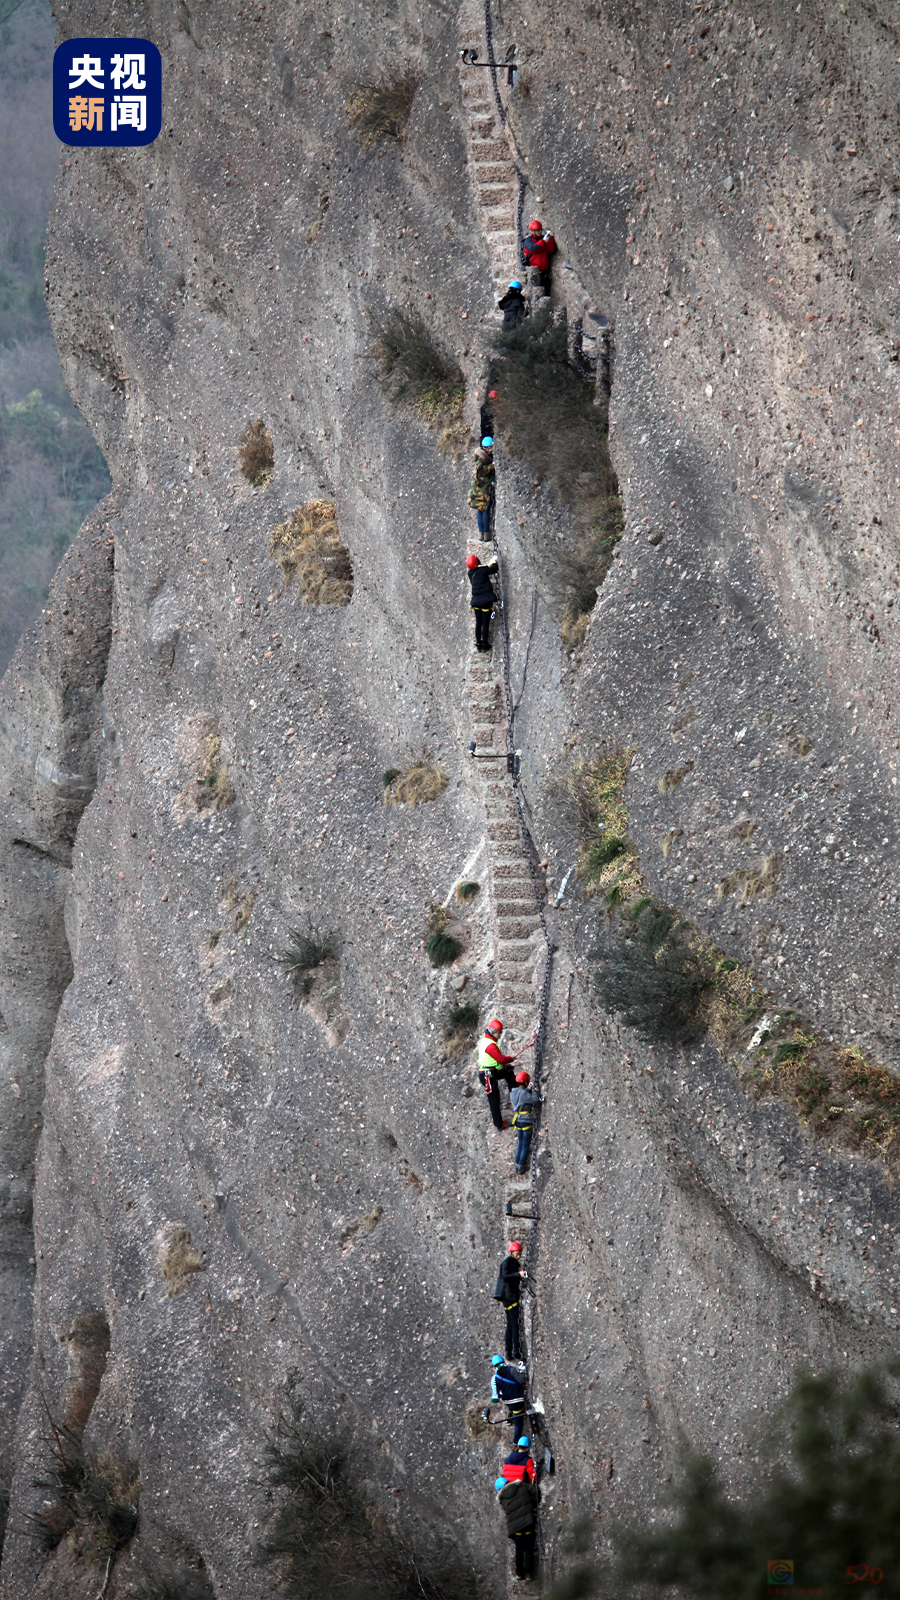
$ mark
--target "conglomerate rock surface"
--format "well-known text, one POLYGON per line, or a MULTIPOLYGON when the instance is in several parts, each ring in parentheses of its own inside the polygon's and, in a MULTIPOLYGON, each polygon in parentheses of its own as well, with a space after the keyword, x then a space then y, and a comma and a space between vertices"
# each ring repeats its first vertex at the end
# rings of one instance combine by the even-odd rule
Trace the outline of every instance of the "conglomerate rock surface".
MULTIPOLYGON (((108 1594, 126 1595, 147 1551, 204 1566, 219 1600, 267 1593, 255 1555, 268 1512, 260 1464, 283 1377, 294 1368, 311 1403, 346 1415, 371 1505, 406 1531, 445 1529, 490 1595, 504 1591, 504 1555, 490 1489, 494 1451, 465 1424, 501 1329, 493 1301, 504 1171, 458 1063, 440 1061, 439 1025, 455 994, 422 955, 426 919, 463 873, 478 880, 485 821, 466 776, 464 548, 468 475, 376 382, 370 319, 392 303, 417 308, 465 368, 476 417, 491 274, 467 167, 455 11, 446 5, 57 5, 59 36, 152 36, 165 59, 164 133, 146 151, 63 151, 48 240, 48 299, 68 383, 106 453, 116 486, 67 555, 40 628, 23 643, 3 683, 4 937, 4 1435, 16 1468, 0 1591, 7 1600, 94 1595, 98 1568, 66 1539, 49 1555, 27 1535, 49 1414, 87 1418, 86 1448, 115 1451, 140 1469, 140 1532, 109 1574, 108 1594), (355 579, 348 607, 305 609, 268 554, 271 530, 310 498, 333 498, 355 579), (419 82, 405 141, 362 152, 343 112, 356 87, 409 73, 419 82), (311 923, 336 943, 328 984, 304 1004, 279 963, 291 931, 311 923), (382 772, 423 753, 450 775, 444 796, 418 809, 382 806, 382 772), (272 481, 253 489, 238 472, 237 442, 258 416, 275 443, 272 481), (201 778, 212 748, 235 796, 221 811, 207 805, 201 778), (186 1229, 194 1268, 162 1275, 186 1229)), ((629 824, 649 886, 820 1028, 896 1068, 897 658, 897 18, 889 4, 507 4, 493 18, 495 49, 514 43, 521 70, 508 115, 531 180, 526 195, 615 332, 611 438, 627 525, 577 660, 562 650, 553 549, 571 535, 564 510, 533 490, 527 464, 502 457, 497 532, 504 553, 523 791, 554 887, 577 853, 554 786, 576 757, 630 747, 629 824), (740 907, 714 885, 758 856, 779 859, 775 894, 740 907), (733 833, 742 816, 755 822, 752 848, 733 833), (665 796, 659 778, 690 769, 665 796)), ((612 1517, 655 1507, 686 1442, 711 1451, 737 1487, 751 1470, 744 1425, 783 1393, 798 1362, 851 1364, 886 1352, 896 1340, 895 1201, 878 1165, 813 1139, 784 1105, 754 1102, 713 1045, 651 1050, 599 1011, 588 980, 599 911, 573 884, 558 912, 540 1175, 534 1378, 552 1425, 558 1468, 545 1528, 590 1512, 601 1544, 612 1517)), ((489 1006, 494 983, 487 913, 469 915, 465 995, 489 1006)))

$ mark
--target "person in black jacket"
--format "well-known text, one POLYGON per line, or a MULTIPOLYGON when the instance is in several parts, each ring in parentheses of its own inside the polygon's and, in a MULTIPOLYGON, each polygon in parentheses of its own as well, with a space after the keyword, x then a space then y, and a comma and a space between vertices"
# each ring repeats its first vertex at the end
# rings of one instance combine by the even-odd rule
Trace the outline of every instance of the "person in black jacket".
POLYGON ((514 1542, 516 1577, 521 1580, 531 1577, 534 1569, 537 1509, 539 1492, 536 1486, 525 1478, 509 1482, 498 1478, 495 1485, 503 1485, 498 1491, 498 1501, 505 1515, 507 1536, 514 1542))
POLYGON ((526 305, 522 289, 522 284, 518 279, 510 280, 509 288, 505 295, 498 301, 498 306, 503 313, 503 330, 513 329, 522 322, 525 316, 526 305))
POLYGON ((490 652, 490 615, 497 598, 491 582, 491 576, 499 571, 499 564, 495 561, 488 565, 482 565, 477 556, 470 554, 466 561, 471 589, 470 606, 475 615, 475 638, 476 650, 480 653, 490 652))
POLYGON ((513 1240, 508 1247, 509 1252, 500 1265, 494 1298, 500 1300, 506 1312, 506 1329, 505 1348, 507 1360, 519 1361, 521 1357, 519 1318, 520 1283, 527 1279, 528 1273, 521 1265, 522 1244, 513 1240))

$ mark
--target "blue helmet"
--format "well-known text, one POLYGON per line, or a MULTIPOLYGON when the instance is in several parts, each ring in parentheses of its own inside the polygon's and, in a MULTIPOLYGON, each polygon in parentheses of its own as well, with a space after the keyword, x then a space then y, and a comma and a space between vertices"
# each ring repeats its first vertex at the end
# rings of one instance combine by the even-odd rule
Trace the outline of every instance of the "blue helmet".
POLYGON ((484 436, 481 441, 482 448, 489 449, 493 447, 494 440, 492 436, 484 436))
POLYGON ((499 1476, 494 1483, 494 1487, 496 1491, 499 1491, 506 1487, 507 1480, 499 1476))
POLYGON ((512 279, 509 284, 509 288, 514 289, 522 289, 522 283, 516 279, 512 279))
POLYGON ((530 1436, 524 1435, 516 1441, 517 1448, 524 1448, 526 1449, 530 1447, 531 1441, 530 1436))
POLYGON ((504 1364, 504 1358, 500 1354, 496 1354, 492 1357, 491 1362, 492 1366, 496 1367, 504 1364))

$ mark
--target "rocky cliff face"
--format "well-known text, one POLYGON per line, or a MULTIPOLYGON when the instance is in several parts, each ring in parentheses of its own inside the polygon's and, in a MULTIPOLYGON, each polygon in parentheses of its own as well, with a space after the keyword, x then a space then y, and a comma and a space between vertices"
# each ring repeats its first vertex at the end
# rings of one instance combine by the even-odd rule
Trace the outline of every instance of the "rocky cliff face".
MULTIPOLYGON (((396 302, 417 307, 467 371, 469 417, 477 419, 492 262, 475 204, 457 59, 460 19, 442 4, 365 9, 58 5, 59 35, 152 36, 164 52, 164 134, 146 152, 63 152, 48 242, 48 298, 68 382, 109 460, 116 488, 65 559, 39 630, 24 641, 3 683, 4 770, 10 797, 3 884, 5 1165, 5 1439, 15 1436, 16 1474, 0 1592, 16 1599, 94 1594, 98 1569, 68 1534, 48 1557, 26 1535, 49 1412, 140 1473, 140 1529, 110 1572, 108 1594, 128 1595, 148 1557, 204 1568, 218 1600, 267 1592, 254 1556, 268 1510, 259 1465, 280 1382, 295 1367, 310 1400, 346 1414, 372 1505, 407 1531, 446 1526, 488 1594, 504 1588, 504 1557, 489 1488, 495 1449, 468 1426, 499 1331, 494 1285, 508 1154, 490 1144, 466 1064, 440 1061, 439 1026, 456 994, 422 955, 428 909, 485 869, 486 816, 467 759, 466 466, 440 454, 432 431, 388 400, 373 373, 369 316, 396 302), (311 498, 333 499, 355 577, 348 607, 304 608, 268 553, 271 530, 311 498), (402 74, 418 81, 405 141, 361 151, 343 111, 352 90, 402 74), (383 807, 381 775, 424 753, 444 766, 450 785, 431 805, 383 807), (278 965, 294 928, 328 933, 337 954, 307 1000, 278 965), (275 444, 272 481, 253 489, 238 471, 237 442, 259 416, 275 444)), ((646 884, 821 1032, 895 1066, 897 377, 893 331, 897 205, 896 21, 887 5, 815 8, 505 5, 491 17, 496 51, 514 42, 521 72, 507 111, 526 191, 616 338, 610 431, 627 524, 577 660, 562 649, 554 547, 572 533, 564 510, 533 490, 528 465, 502 457, 497 529, 504 556, 524 801, 555 890, 579 848, 557 786, 576 758, 633 748, 625 801, 646 884), (734 893, 767 860, 765 893, 734 893)), ((545 1527, 592 1511, 601 1543, 610 1516, 653 1506, 686 1441, 711 1450, 740 1484, 744 1422, 782 1393, 797 1362, 862 1361, 894 1343, 894 1201, 879 1163, 805 1130, 787 1104, 748 1098, 737 1062, 712 1044, 651 1049, 598 1010, 587 955, 605 921, 574 881, 550 920, 554 957, 533 1265, 541 1294, 531 1353, 559 1464, 545 1527)), ((465 998, 497 1004, 495 928, 483 896, 466 920, 465 998)))

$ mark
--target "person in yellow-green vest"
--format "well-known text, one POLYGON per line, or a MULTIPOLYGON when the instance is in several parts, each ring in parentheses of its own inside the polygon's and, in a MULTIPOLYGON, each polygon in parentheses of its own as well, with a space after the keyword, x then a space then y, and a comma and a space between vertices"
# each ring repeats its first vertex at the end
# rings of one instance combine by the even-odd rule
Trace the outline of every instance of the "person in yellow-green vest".
POLYGON ((503 1022, 495 1018, 488 1022, 485 1032, 480 1042, 478 1057, 479 1076, 487 1094, 490 1113, 494 1125, 500 1132, 510 1125, 502 1119, 499 1087, 499 1080, 504 1079, 511 1091, 515 1081, 513 1064, 518 1057, 505 1055, 500 1049, 498 1042, 503 1031, 503 1022))

